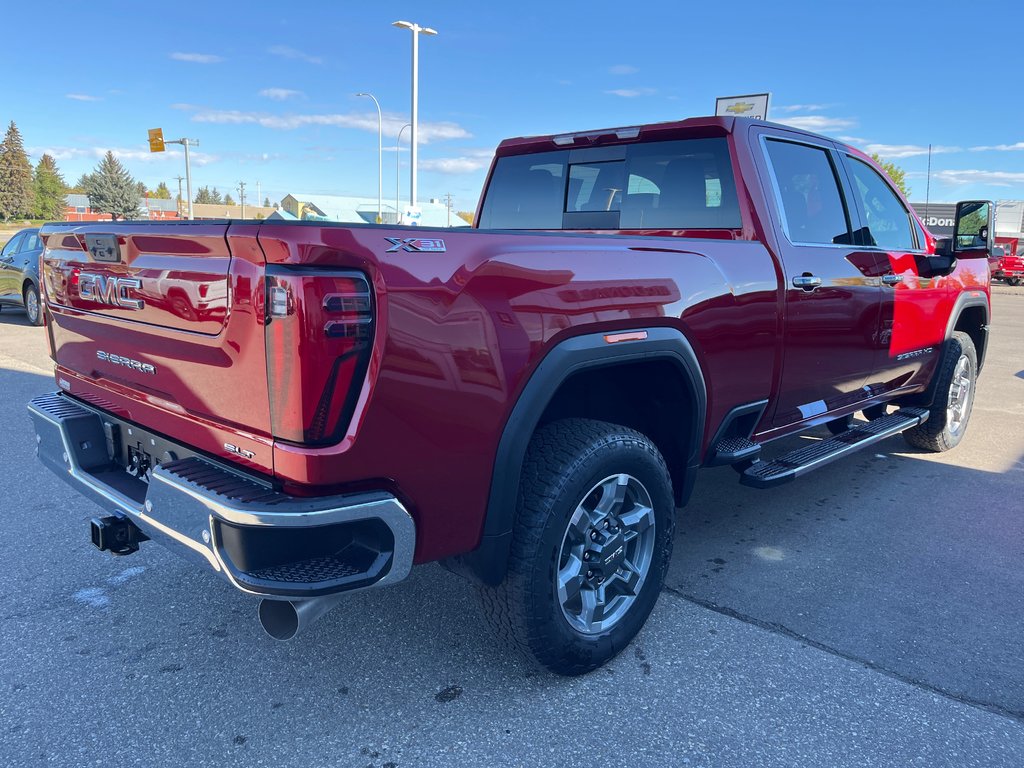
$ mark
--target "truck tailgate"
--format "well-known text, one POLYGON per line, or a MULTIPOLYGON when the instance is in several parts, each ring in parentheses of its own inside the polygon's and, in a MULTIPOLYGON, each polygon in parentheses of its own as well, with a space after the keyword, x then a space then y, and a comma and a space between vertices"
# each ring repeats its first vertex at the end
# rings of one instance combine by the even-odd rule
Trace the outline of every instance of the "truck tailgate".
POLYGON ((257 225, 217 223, 126 223, 49 225, 41 232, 46 245, 42 260, 42 273, 58 384, 73 395, 170 438, 263 472, 273 472, 263 318, 263 256, 256 239, 257 225))

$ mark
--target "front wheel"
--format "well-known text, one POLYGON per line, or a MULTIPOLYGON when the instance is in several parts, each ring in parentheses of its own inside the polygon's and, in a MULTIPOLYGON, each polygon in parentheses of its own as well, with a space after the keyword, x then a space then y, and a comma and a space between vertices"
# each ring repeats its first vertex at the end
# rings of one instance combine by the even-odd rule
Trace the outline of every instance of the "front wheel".
POLYGON ((38 326, 43 324, 43 314, 38 289, 30 283, 24 288, 24 300, 27 317, 31 325, 38 326))
POLYGON ((937 378, 935 394, 927 422, 903 432, 905 439, 912 447, 935 452, 942 452, 957 446, 963 437, 972 411, 977 379, 977 354, 971 338, 965 333, 956 331, 947 344, 942 361, 934 374, 937 378))
POLYGON ((1008 285, 1015 287, 1021 284, 1021 277, 1011 277, 1006 280, 1008 285))
POLYGON ((627 646, 648 618, 663 585, 673 545, 674 509, 671 480, 663 457, 648 437, 631 429, 603 422, 570 418, 545 425, 532 437, 523 466, 508 572, 502 585, 480 588, 484 612, 495 629, 517 650, 557 674, 578 675, 599 667, 627 646))

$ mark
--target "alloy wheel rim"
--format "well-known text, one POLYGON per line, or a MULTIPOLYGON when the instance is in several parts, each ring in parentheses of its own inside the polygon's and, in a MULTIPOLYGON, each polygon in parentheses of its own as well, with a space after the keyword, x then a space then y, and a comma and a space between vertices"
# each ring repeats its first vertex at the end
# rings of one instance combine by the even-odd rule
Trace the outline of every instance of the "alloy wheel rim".
POLYGON ((620 622, 634 604, 647 578, 653 559, 656 523, 650 494, 639 480, 629 474, 616 474, 601 480, 587 492, 574 510, 560 547, 555 587, 557 597, 563 616, 572 628, 581 633, 590 635, 608 631, 620 622))
POLYGON ((970 361, 966 355, 961 355, 955 367, 952 379, 947 406, 947 426, 952 434, 958 434, 962 429, 967 418, 972 386, 971 369, 970 361))
POLYGON ((34 291, 28 290, 26 298, 26 308, 29 319, 33 322, 37 319, 39 310, 39 301, 34 291))

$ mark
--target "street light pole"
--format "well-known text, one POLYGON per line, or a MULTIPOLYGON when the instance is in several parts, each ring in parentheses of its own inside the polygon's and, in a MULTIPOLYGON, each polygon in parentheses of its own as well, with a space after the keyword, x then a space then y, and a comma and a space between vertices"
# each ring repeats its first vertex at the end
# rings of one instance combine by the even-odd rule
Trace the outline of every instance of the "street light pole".
POLYGON ((178 144, 183 145, 185 157, 186 188, 188 199, 188 214, 187 219, 194 220, 193 209, 193 204, 190 165, 190 155, 189 151, 190 145, 199 146, 198 140, 185 138, 180 138, 182 139, 165 141, 165 144, 178 144))
POLYGON ((396 143, 396 208, 396 224, 400 223, 400 162, 400 143, 402 134, 406 128, 410 128, 412 124, 405 124, 400 129, 396 143))
POLYGON ((411 30, 412 34, 412 83, 411 106, 411 174, 410 207, 415 207, 417 198, 417 168, 418 94, 418 38, 420 33, 430 35, 438 35, 437 31, 428 27, 422 27, 418 24, 406 21, 395 21, 392 26, 411 30))
POLYGON ((362 97, 364 96, 372 99, 377 109, 378 115, 378 210, 376 223, 381 224, 383 220, 382 217, 382 114, 380 105, 377 99, 372 94, 362 92, 355 95, 362 97))

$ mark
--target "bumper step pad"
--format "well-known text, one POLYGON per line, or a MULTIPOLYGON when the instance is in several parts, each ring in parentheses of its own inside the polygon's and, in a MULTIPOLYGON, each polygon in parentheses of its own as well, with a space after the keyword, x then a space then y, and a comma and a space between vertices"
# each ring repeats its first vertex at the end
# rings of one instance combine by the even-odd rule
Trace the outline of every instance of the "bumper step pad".
POLYGON ((741 474, 741 484, 757 488, 768 488, 787 482, 856 451, 874 444, 922 423, 928 419, 928 410, 921 408, 904 407, 894 413, 865 423, 860 423, 846 432, 791 452, 769 461, 757 461, 741 474))

